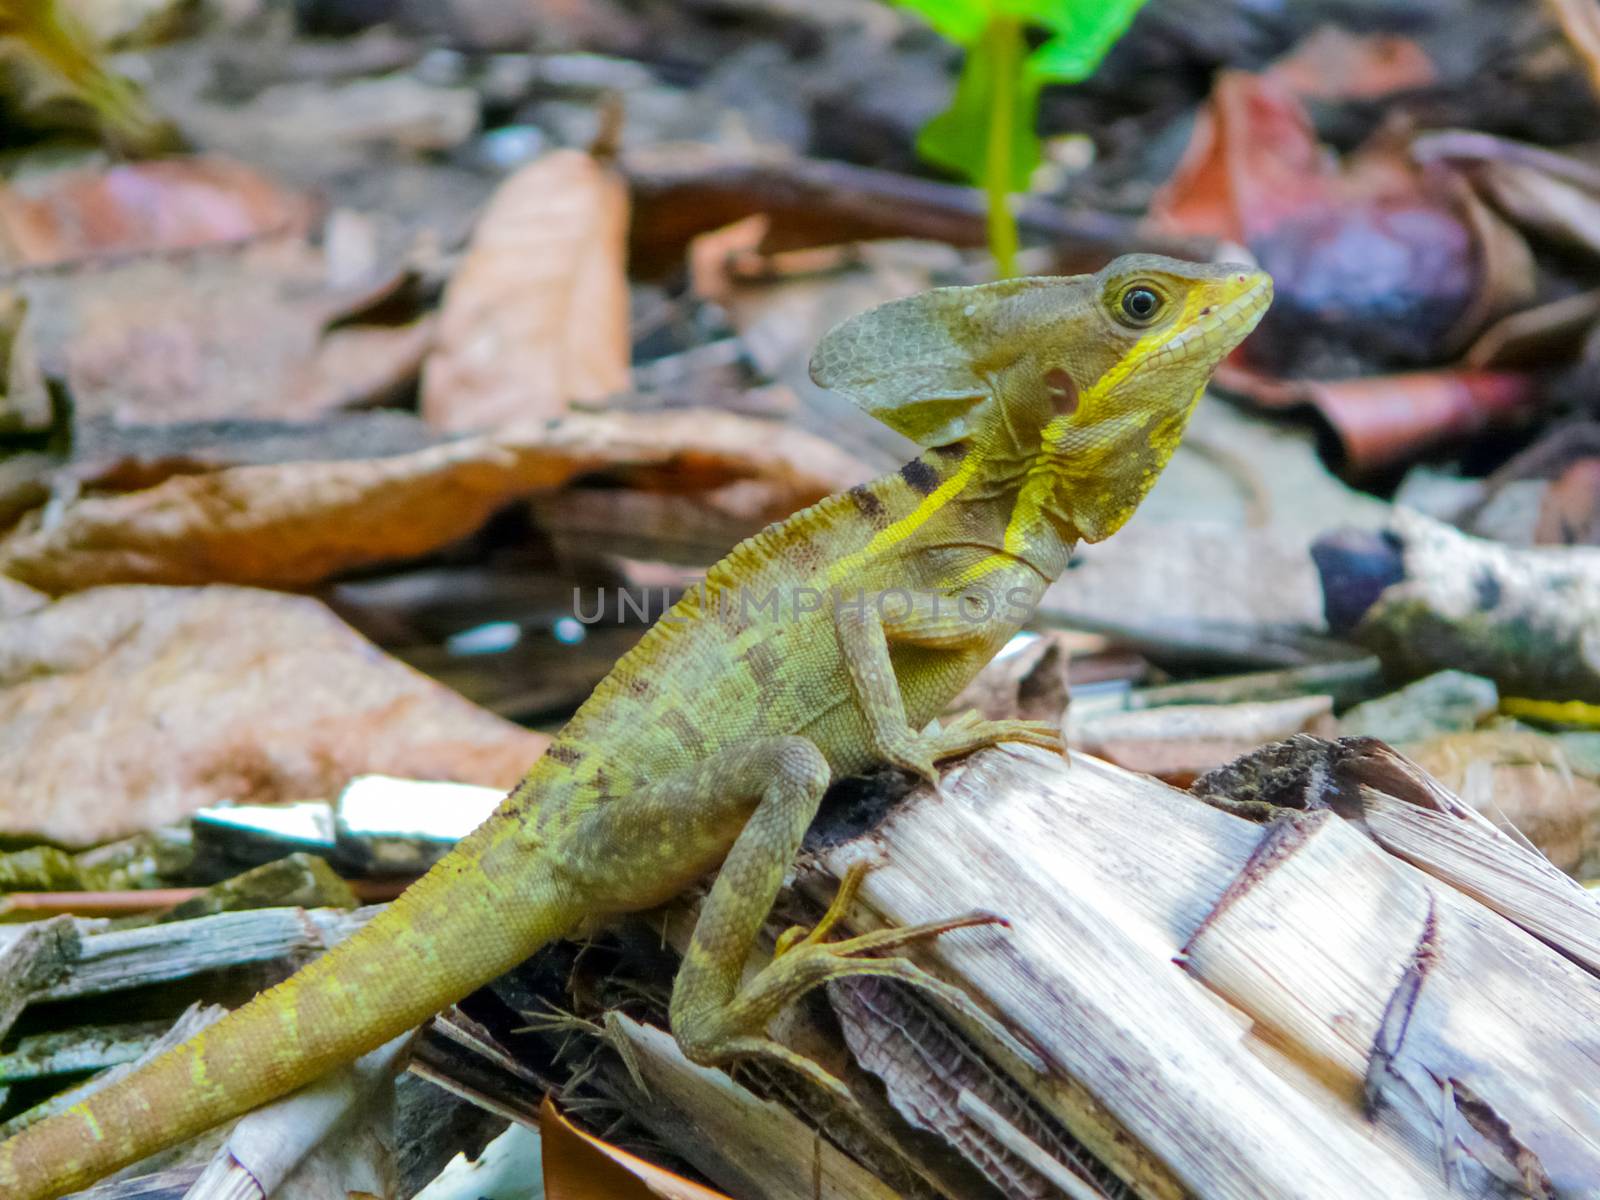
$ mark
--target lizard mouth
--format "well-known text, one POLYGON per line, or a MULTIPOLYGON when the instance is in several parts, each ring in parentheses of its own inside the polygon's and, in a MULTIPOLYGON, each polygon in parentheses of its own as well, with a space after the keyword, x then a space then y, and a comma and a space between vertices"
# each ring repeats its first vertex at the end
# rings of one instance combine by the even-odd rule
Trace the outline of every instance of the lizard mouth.
POLYGON ((1252 331, 1272 301, 1273 287, 1271 277, 1263 271, 1241 272, 1230 281, 1236 291, 1232 297, 1186 326, 1160 348, 1159 357, 1186 360, 1203 354, 1217 362, 1252 331))

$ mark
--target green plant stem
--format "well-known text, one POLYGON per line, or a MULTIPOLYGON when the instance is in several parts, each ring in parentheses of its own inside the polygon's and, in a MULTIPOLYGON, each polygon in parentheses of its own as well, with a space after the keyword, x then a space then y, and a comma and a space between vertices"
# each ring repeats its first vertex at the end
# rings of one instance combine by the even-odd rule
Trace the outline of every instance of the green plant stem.
POLYGON ((1011 177, 1013 173, 1014 124, 1018 106, 1022 48, 1022 26, 1013 18, 996 16, 988 25, 979 51, 990 57, 993 84, 985 162, 984 182, 987 199, 987 235, 998 278, 1014 277, 1017 269, 1018 232, 1009 202, 1011 177))

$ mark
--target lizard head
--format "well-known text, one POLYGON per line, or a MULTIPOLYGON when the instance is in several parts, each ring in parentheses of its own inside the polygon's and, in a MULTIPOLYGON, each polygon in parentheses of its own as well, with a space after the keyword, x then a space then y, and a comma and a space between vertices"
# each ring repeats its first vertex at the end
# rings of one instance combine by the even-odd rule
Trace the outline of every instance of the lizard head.
POLYGON ((1001 473, 1019 481, 1024 500, 1070 524, 1072 535, 1096 542, 1125 523, 1168 461, 1213 369, 1254 327, 1272 298, 1271 279, 1250 267, 1188 263, 1152 255, 1126 255, 1092 275, 1016 279, 971 287, 938 289, 881 306, 848 320, 823 338, 811 363, 813 380, 846 393, 875 417, 927 448, 968 441, 1001 473))

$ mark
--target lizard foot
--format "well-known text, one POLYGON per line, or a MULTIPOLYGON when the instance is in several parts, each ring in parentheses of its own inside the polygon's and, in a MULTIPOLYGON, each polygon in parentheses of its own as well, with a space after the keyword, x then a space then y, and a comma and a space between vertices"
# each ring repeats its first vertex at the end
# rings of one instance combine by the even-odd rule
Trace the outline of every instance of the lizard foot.
POLYGON ((850 868, 826 913, 813 928, 791 927, 779 939, 774 960, 744 985, 730 1003, 713 1012, 701 1012, 674 1023, 674 1032, 688 1057, 704 1065, 721 1065, 742 1057, 757 1056, 786 1062, 833 1095, 849 1099, 844 1085, 819 1066, 765 1037, 766 1024, 784 1007, 817 985, 847 977, 868 975, 893 978, 933 994, 960 1013, 985 1026, 1009 1042, 1015 1039, 963 992, 903 957, 878 955, 961 928, 1007 922, 986 911, 911 926, 878 930, 832 942, 823 940, 850 908, 868 868, 863 862, 850 868))
POLYGON ((935 793, 942 795, 941 772, 936 764, 941 761, 960 757, 980 749, 1006 742, 1027 744, 1067 757, 1068 751, 1061 729, 1051 723, 1016 719, 986 720, 974 710, 967 710, 934 729, 906 737, 902 743, 882 747, 881 753, 889 764, 911 773, 928 783, 935 793))
POLYGON ((939 730, 923 735, 922 741, 935 759, 953 758, 990 746, 1006 742, 1013 742, 1031 745, 1066 757, 1067 749, 1061 729, 1052 723, 1017 719, 988 720, 981 717, 976 710, 966 710, 943 724, 939 730))

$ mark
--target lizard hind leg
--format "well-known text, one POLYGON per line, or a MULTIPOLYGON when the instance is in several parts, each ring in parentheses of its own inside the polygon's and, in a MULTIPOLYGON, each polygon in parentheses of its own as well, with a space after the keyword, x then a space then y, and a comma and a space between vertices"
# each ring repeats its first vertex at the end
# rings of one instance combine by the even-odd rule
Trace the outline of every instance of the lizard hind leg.
POLYGON ((585 897, 595 912, 615 912, 671 898, 721 861, 722 866, 705 901, 672 991, 669 1016, 675 1038, 691 1061, 720 1066, 751 1055, 780 1060, 838 1096, 845 1088, 822 1068, 773 1041, 765 1030, 781 1009, 814 986, 849 975, 889 975, 934 992, 964 1012, 976 1008, 963 994, 899 956, 872 957, 955 928, 997 920, 985 913, 901 929, 880 930, 832 943, 822 940, 850 905, 862 875, 852 870, 827 916, 811 931, 784 935, 783 953, 746 983, 743 970, 828 784, 831 770, 816 744, 794 735, 738 743, 655 782, 626 800, 593 808, 551 851, 573 893, 585 897))
POLYGON ((774 1060, 794 1069, 847 1105, 855 1103, 847 1088, 821 1067, 770 1038, 764 1031, 773 1017, 807 991, 830 980, 867 975, 891 978, 935 994, 951 1007, 986 1025, 993 1022, 960 990, 932 975, 904 956, 875 956, 960 928, 1005 922, 991 913, 976 913, 914 926, 882 929, 828 943, 824 938, 850 910, 868 867, 864 862, 851 867, 824 916, 810 929, 792 927, 779 938, 773 961, 737 989, 716 988, 718 995, 707 996, 709 978, 695 969, 692 953, 679 975, 672 999, 672 1028, 687 1056, 703 1065, 726 1065, 739 1059, 756 1057, 774 1060))

